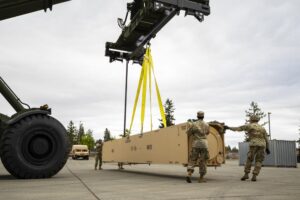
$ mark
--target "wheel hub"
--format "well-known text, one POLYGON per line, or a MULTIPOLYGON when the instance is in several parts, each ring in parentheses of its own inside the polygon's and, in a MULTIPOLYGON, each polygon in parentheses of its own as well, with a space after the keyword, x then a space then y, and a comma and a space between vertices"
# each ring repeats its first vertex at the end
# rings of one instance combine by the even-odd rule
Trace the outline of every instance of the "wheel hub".
POLYGON ((50 147, 51 145, 47 139, 48 138, 41 137, 37 137, 32 139, 29 145, 29 152, 35 157, 40 157, 44 156, 51 150, 50 147))
POLYGON ((23 155, 26 160, 30 163, 37 166, 43 165, 47 163, 52 160, 53 156, 55 155, 56 143, 53 137, 51 137, 51 134, 44 130, 42 131, 37 130, 29 133, 28 134, 24 139, 22 143, 23 155))

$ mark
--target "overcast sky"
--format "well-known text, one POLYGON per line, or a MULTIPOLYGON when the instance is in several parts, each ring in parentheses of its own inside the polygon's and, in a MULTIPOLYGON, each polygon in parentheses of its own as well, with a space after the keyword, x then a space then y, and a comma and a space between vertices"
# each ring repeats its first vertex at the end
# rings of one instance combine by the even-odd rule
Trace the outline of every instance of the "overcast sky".
MULTIPOLYGON (((245 121, 245 112, 249 107, 251 101, 257 102, 264 112, 271 112, 271 128, 272 138, 280 140, 295 140, 299 138, 300 114, 300 11, 300 0, 262 0, 243 1, 237 0, 213 0, 211 4, 211 15, 205 18, 204 22, 200 23, 192 16, 184 17, 184 13, 176 17, 160 31, 152 42, 152 52, 155 70, 163 101, 169 98, 174 101, 176 123, 182 123, 191 118, 195 118, 198 109, 206 112, 206 121, 218 120, 232 126, 242 125, 245 121)), ((36 107, 46 103, 53 109, 53 116, 61 121, 66 126, 71 119, 78 125, 81 120, 86 129, 92 129, 96 139, 103 137, 103 132, 107 127, 115 137, 122 133, 123 128, 125 73, 125 63, 110 63, 104 53, 106 41, 115 42, 121 32, 117 24, 117 18, 125 16, 127 0, 112 0, 108 1, 94 0, 73 0, 69 2, 54 6, 53 12, 45 13, 41 11, 0 22, 0 74, 24 102, 36 107)), ((129 76, 127 128, 130 123, 134 99, 141 67, 130 63, 129 76)), ((244 138, 243 133, 226 132, 226 144, 237 146, 244 138)), ((1 112, 10 115, 15 112, 1 95, 0 100, 1 112)), ((153 117, 154 127, 158 127, 160 115, 156 102, 154 100, 153 117)), ((133 132, 137 133, 140 128, 140 109, 137 109, 133 132)), ((146 132, 149 128, 149 108, 145 123, 146 132)))

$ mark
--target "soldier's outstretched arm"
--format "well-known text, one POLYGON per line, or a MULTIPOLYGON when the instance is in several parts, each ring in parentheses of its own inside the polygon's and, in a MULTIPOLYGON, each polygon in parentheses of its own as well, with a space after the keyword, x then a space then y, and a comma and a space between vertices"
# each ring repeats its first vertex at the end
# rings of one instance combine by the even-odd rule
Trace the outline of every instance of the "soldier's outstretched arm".
POLYGON ((229 127, 228 125, 228 128, 229 130, 241 132, 242 131, 247 131, 247 126, 245 125, 237 127, 229 127))

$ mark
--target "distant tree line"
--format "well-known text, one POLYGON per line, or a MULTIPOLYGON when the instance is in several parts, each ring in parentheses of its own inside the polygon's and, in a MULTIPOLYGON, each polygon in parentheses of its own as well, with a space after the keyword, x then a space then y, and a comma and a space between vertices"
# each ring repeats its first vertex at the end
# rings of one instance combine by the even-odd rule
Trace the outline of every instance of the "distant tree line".
MULTIPOLYGON (((70 141, 71 145, 81 144, 83 145, 87 145, 90 150, 94 150, 95 144, 97 142, 93 135, 93 131, 90 129, 89 128, 86 132, 82 122, 79 123, 79 127, 78 129, 72 120, 71 120, 68 125, 67 130, 67 134, 70 141)), ((115 139, 115 138, 111 136, 111 134, 110 130, 106 128, 104 132, 103 142, 104 140, 104 142, 115 139)), ((125 136, 129 135, 129 133, 127 129, 126 132, 125 136)))
POLYGON ((225 152, 228 153, 238 153, 238 149, 235 147, 231 148, 231 146, 229 145, 227 146, 225 146, 225 152))
POLYGON ((86 131, 85 131, 83 123, 81 121, 78 128, 75 126, 73 121, 70 121, 68 126, 67 129, 67 134, 70 141, 71 145, 78 144, 87 145, 90 150, 93 150, 95 145, 95 140, 93 136, 93 132, 90 128, 86 131))

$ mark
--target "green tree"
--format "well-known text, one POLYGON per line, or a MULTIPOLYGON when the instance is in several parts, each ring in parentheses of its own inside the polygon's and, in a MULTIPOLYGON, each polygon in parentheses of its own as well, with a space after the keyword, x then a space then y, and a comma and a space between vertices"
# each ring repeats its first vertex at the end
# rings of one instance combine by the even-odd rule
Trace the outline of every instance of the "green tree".
POLYGON ((114 139, 112 138, 111 135, 110 131, 106 128, 104 132, 104 142, 109 141, 114 139))
POLYGON ((225 151, 226 153, 231 152, 231 148, 229 144, 228 146, 225 147, 225 151))
POLYGON ((239 150, 235 147, 233 147, 231 151, 237 153, 238 151, 239 150))
POLYGON ((129 137, 131 133, 129 129, 125 129, 125 134, 118 135, 121 137, 129 137))
POLYGON ((95 145, 95 140, 93 136, 93 131, 89 129, 88 130, 84 135, 83 135, 81 140, 81 144, 86 145, 88 146, 89 150, 93 150, 95 145))
MULTIPOLYGON (((261 109, 256 102, 252 101, 250 104, 250 108, 249 109, 245 111, 246 115, 246 123, 249 123, 249 118, 254 115, 258 116, 260 120, 264 118, 265 116, 266 118, 266 115, 261 109)), ((246 133, 244 141, 247 142, 249 141, 249 138, 247 134, 246 133)), ((269 122, 263 122, 261 125, 263 126, 267 124, 269 122)))
POLYGON ((83 124, 84 123, 80 122, 78 134, 77 142, 78 144, 82 144, 82 139, 85 133, 83 124))
MULTIPOLYGON (((261 109, 256 102, 252 101, 250 104, 250 108, 249 109, 245 111, 246 115, 246 122, 249 122, 249 117, 254 115, 258 116, 260 120, 265 117, 266 117, 266 115, 261 109)), ((263 126, 267 124, 269 122, 265 122, 262 124, 263 126)))
MULTIPOLYGON (((171 126, 175 124, 174 121, 175 121, 174 114, 175 109, 174 106, 173 101, 168 98, 167 99, 164 105, 166 121, 166 125, 167 127, 171 126)), ((162 123, 162 119, 159 119, 160 123, 159 129, 160 128, 164 128, 164 124, 162 123)))
POLYGON ((76 144, 77 140, 77 129, 72 120, 69 122, 69 124, 67 128, 67 134, 71 144, 74 145, 72 144, 76 144))

